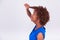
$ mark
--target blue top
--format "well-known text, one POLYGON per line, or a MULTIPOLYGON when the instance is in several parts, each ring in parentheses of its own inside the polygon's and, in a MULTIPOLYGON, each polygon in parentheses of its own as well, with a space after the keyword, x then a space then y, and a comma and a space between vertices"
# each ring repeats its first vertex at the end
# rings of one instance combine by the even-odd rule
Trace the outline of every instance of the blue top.
POLYGON ((36 30, 35 31, 36 26, 35 26, 29 36, 29 40, 37 40, 37 37, 38 33, 42 32, 41 33, 43 34, 43 38, 45 38, 45 27, 43 26, 39 28, 36 30))

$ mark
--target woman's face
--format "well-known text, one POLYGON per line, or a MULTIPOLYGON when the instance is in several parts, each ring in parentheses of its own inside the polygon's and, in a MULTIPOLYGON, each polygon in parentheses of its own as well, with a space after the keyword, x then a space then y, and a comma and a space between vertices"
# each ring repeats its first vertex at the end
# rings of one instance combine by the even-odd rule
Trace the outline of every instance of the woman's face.
POLYGON ((35 22, 38 20, 37 16, 37 12, 34 10, 33 14, 31 15, 31 19, 34 23, 35 22))

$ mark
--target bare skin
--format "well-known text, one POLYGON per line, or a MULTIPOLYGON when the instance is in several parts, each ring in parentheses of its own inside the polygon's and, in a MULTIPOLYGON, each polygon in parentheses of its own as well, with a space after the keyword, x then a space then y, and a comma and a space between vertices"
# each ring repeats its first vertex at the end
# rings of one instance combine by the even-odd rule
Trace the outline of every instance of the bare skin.
MULTIPOLYGON (((32 15, 31 12, 30 13, 29 8, 33 8, 31 6, 26 3, 25 5, 24 3, 25 9, 26 7, 27 14, 30 18, 36 25, 37 27, 34 29, 36 30, 42 26, 39 22, 40 20, 37 19, 37 15, 35 14, 38 12, 34 11, 32 15)), ((37 36, 37 40, 43 40, 43 37, 42 33, 39 33, 37 36)))
POLYGON ((31 7, 27 4, 24 4, 25 8, 26 7, 27 14, 30 18, 31 16, 31 12, 29 11, 29 7, 31 7))

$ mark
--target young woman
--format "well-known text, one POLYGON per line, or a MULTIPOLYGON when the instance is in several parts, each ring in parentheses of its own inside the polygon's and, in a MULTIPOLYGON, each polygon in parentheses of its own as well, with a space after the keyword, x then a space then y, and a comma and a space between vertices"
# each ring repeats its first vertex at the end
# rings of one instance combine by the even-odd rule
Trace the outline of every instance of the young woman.
POLYGON ((29 40, 44 40, 45 36, 45 31, 46 33, 45 27, 44 27, 49 20, 49 13, 46 8, 45 8, 42 6, 37 6, 39 7, 34 6, 32 7, 27 4, 24 4, 25 7, 27 11, 27 15, 30 17, 31 21, 32 21, 36 24, 29 36, 29 40), (35 9, 34 10, 33 14, 31 14, 31 12, 29 10, 29 8, 35 9))

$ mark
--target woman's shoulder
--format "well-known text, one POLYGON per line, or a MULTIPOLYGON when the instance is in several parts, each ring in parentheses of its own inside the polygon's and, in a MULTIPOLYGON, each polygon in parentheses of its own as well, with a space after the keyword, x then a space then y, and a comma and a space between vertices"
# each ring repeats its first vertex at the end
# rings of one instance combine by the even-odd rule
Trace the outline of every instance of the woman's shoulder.
POLYGON ((46 28, 43 26, 36 31, 39 32, 45 33, 46 32, 46 28))

